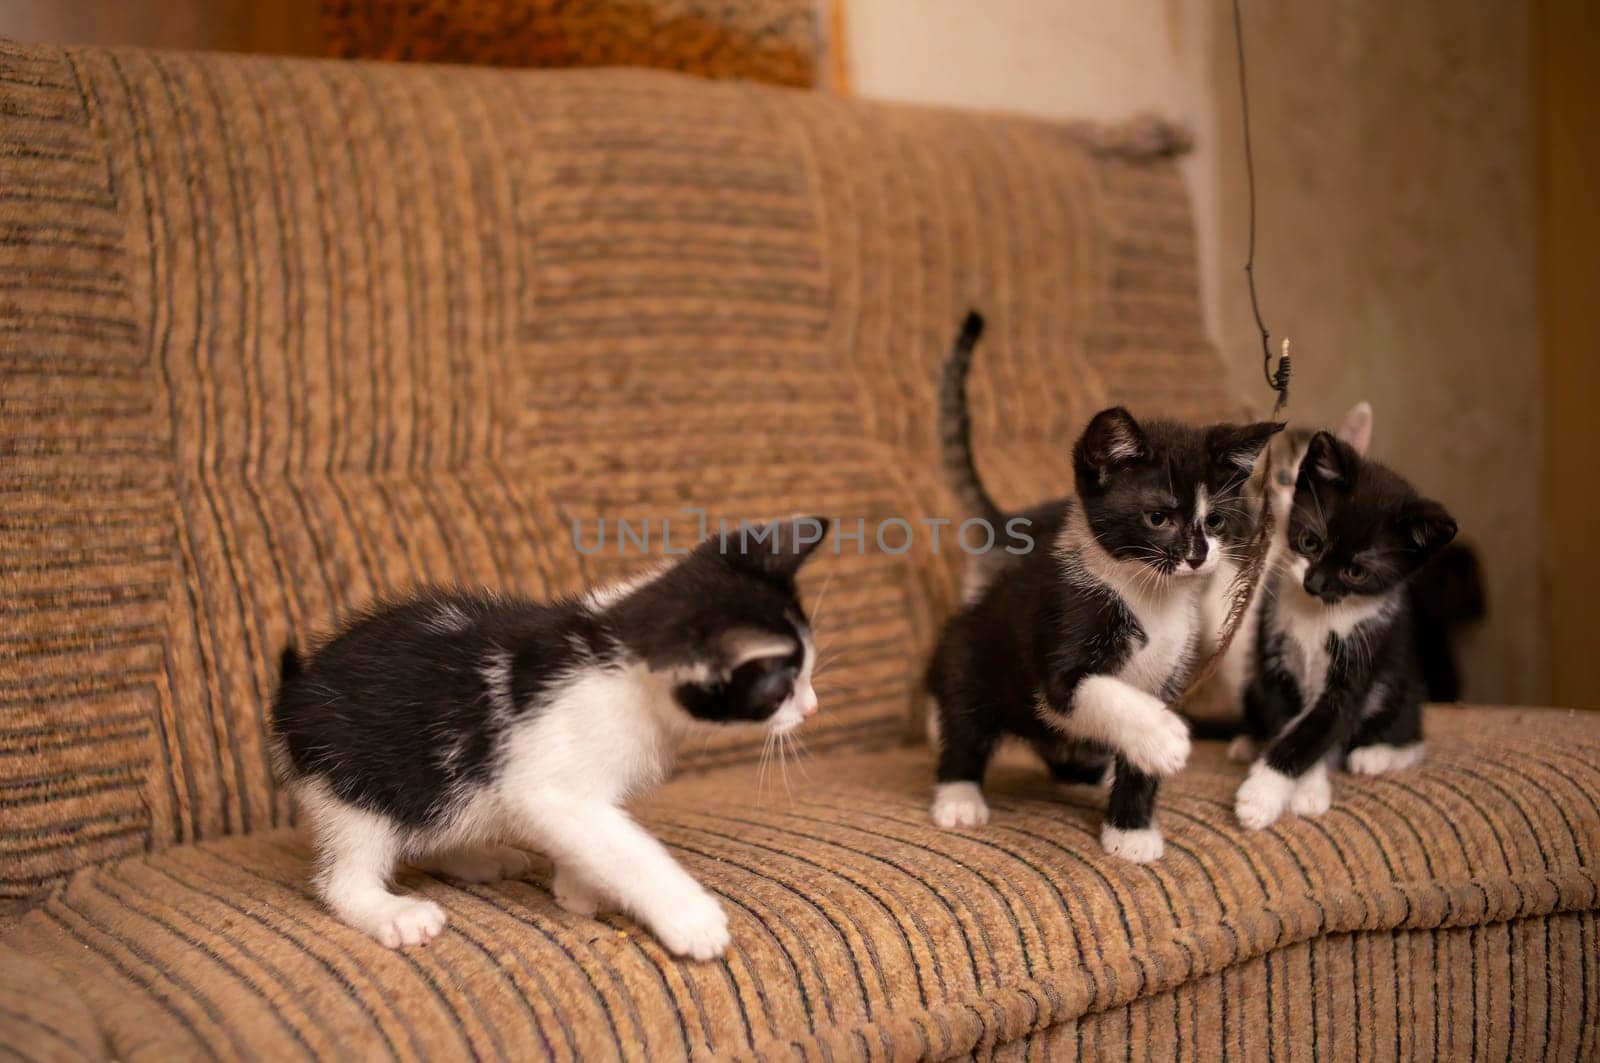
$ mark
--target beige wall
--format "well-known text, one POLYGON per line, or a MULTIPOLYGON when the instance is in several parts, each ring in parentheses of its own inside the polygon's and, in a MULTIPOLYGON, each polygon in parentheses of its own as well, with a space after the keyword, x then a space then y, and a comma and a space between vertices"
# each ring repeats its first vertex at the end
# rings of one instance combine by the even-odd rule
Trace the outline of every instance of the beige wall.
MULTIPOLYGON (((1492 617, 1465 654, 1469 697, 1479 700, 1539 701, 1544 695, 1539 592, 1541 372, 1535 303, 1528 9, 1522 3, 1472 0, 1395 4, 1381 0, 1289 4, 1244 0, 1261 222, 1257 276, 1269 327, 1296 342, 1295 418, 1329 421, 1356 399, 1369 398, 1377 410, 1374 450, 1449 504, 1486 558, 1492 617)), ((1117 117, 1152 109, 1188 123, 1199 147, 1185 165, 1195 203, 1208 320, 1241 398, 1260 401, 1259 349, 1242 278, 1246 222, 1231 14, 1226 0, 851 0, 846 27, 853 87, 862 96, 1022 111, 1047 116, 1117 117)))

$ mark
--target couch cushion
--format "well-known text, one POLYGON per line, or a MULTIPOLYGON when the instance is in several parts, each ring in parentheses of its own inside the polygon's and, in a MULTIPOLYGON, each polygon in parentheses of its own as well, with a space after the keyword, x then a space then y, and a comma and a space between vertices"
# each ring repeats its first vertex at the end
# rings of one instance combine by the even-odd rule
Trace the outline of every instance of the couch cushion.
MULTIPOLYGON (((404 880, 450 910, 450 929, 428 949, 391 953, 326 916, 306 894, 307 847, 289 832, 177 848, 80 872, 10 932, 5 944, 52 963, 95 1010, 116 1058, 160 1058, 207 1048, 231 1055, 384 1051, 404 1055, 625 1054, 645 1059, 752 1049, 908 1055, 966 1052, 1179 987, 1264 954, 1328 934, 1475 926, 1566 911, 1592 912, 1600 902, 1600 717, 1543 711, 1433 710, 1432 753, 1424 768, 1380 780, 1340 776, 1329 814, 1248 835, 1235 825, 1230 798, 1243 773, 1208 744, 1162 797, 1168 855, 1143 868, 1105 858, 1095 841, 1101 797, 1087 789, 1056 793, 1030 765, 1011 761, 995 773, 992 824, 979 832, 941 833, 926 822, 931 760, 923 747, 827 756, 781 775, 745 767, 677 780, 650 800, 640 815, 729 906, 736 945, 723 963, 679 964, 626 919, 577 919, 552 905, 544 879, 465 888, 415 874, 404 880)), ((1553 979, 1571 990, 1537 997, 1551 1022, 1571 1032, 1600 996, 1581 950, 1562 936, 1537 963, 1513 961, 1483 989, 1498 993, 1553 979)), ((1396 1013, 1349 998, 1365 976, 1359 968, 1343 982, 1317 986, 1327 1006, 1310 1014, 1310 1036, 1335 1037, 1352 1009, 1387 1044, 1396 1013)), ((1432 970, 1419 951, 1414 971, 1432 970)))
MULTIPOLYGON (((679 548, 699 532, 685 505, 738 518, 811 511, 868 523, 956 514, 937 476, 933 391, 939 359, 969 304, 993 321, 973 384, 980 446, 986 455, 1063 448, 1089 412, 1111 401, 1195 416, 1222 406, 1223 375, 1202 334, 1188 203, 1162 137, 1120 141, 1040 122, 843 102, 815 94, 637 71, 531 72, 0 46, 0 274, 0 454, 0 599, 0 896, 24 898, 41 882, 98 859, 288 824, 288 806, 271 779, 262 731, 279 648, 326 631, 342 611, 422 581, 475 584, 542 595, 579 590, 647 563, 618 551, 618 518, 653 522, 649 549, 659 554, 665 517, 679 548), (589 547, 601 518, 611 534, 599 553, 574 548, 575 522, 589 547)), ((933 631, 954 600, 956 553, 899 552, 892 526, 883 550, 872 535, 811 567, 812 587, 833 578, 834 620, 851 634, 816 742, 848 744, 902 730, 933 631)), ((712 746, 710 759, 747 758, 760 743, 712 746)), ((1032 498, 1062 490, 1042 477, 1013 489, 1032 498)))

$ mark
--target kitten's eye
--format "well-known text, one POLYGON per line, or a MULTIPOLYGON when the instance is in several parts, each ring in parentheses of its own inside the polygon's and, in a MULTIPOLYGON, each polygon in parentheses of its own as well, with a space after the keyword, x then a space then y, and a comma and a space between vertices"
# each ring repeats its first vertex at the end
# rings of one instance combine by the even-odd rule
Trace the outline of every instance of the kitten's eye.
POLYGON ((1275 479, 1278 484, 1285 487, 1293 486, 1295 482, 1295 477, 1287 470, 1281 469, 1275 473, 1275 479))
POLYGON ((1343 577, 1349 584, 1358 585, 1366 582, 1370 574, 1365 567, 1357 563, 1352 562, 1343 569, 1343 577))
POLYGON ((1163 510, 1151 510, 1145 512, 1144 519, 1147 525, 1154 529, 1158 529, 1166 527, 1171 519, 1168 513, 1163 510))
POLYGON ((1296 548, 1299 553, 1309 557, 1320 553, 1323 543, 1319 536, 1309 531, 1302 531, 1298 536, 1296 542, 1296 548))
POLYGON ((1218 513, 1209 513, 1204 520, 1204 524, 1205 530, 1215 533, 1221 532, 1225 525, 1225 520, 1222 514, 1218 513))
POLYGON ((787 662, 766 659, 747 663, 735 670, 731 679, 731 685, 736 689, 745 691, 746 697, 751 704, 777 703, 787 696, 797 674, 795 668, 787 662))

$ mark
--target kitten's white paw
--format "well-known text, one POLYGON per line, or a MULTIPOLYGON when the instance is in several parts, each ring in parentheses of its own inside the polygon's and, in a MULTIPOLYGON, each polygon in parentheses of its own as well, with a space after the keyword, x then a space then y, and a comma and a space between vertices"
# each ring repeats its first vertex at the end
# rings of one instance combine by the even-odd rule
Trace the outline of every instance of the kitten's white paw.
POLYGON ((1255 760, 1259 752, 1256 742, 1248 735, 1241 734, 1235 737, 1229 744, 1226 754, 1228 760, 1237 763, 1249 763, 1255 760))
POLYGON ((985 825, 989 818, 989 811, 981 791, 977 784, 969 782, 940 783, 936 788, 930 816, 936 825, 944 829, 976 828, 985 825))
POLYGON ((1282 815, 1295 791, 1295 780, 1273 769, 1265 761, 1258 761, 1252 767, 1246 779, 1237 792, 1235 808, 1237 816, 1242 825, 1251 830, 1259 830, 1271 825, 1282 815))
POLYGON ((1122 752, 1131 765, 1142 772, 1159 777, 1167 777, 1181 771, 1190 756, 1191 741, 1187 725, 1182 717, 1168 709, 1163 708, 1142 725, 1125 743, 1122 752))
POLYGON ((573 875, 558 868, 553 876, 551 887, 553 897, 559 906, 569 912, 582 917, 591 918, 596 916, 600 907, 598 895, 581 882, 573 875))
POLYGON ((657 937, 668 950, 675 955, 696 960, 709 960, 721 956, 731 942, 726 914, 719 902, 708 893, 702 891, 699 896, 674 907, 671 915, 656 920, 652 928, 657 937))
POLYGON ((1423 743, 1419 742, 1403 746, 1377 744, 1359 747, 1350 751, 1347 756, 1347 767, 1350 772, 1363 775, 1381 775, 1414 767, 1423 760, 1425 751, 1423 743))
POLYGON ((1296 781, 1294 792, 1289 803, 1289 810, 1298 816, 1319 816, 1328 811, 1331 804, 1331 785, 1326 768, 1319 766, 1296 781))
POLYGON ((433 901, 412 897, 390 896, 366 910, 352 916, 351 922, 389 948, 424 945, 441 932, 447 922, 446 913, 433 901))
POLYGON ((472 883, 486 883, 519 877, 528 870, 529 860, 524 853, 511 847, 497 845, 451 852, 434 857, 429 862, 428 866, 444 875, 472 883))
POLYGON ((1147 863, 1160 858, 1164 852, 1164 840, 1160 830, 1153 826, 1141 829, 1120 829, 1105 823, 1101 831, 1102 848, 1109 854, 1134 863, 1147 863))

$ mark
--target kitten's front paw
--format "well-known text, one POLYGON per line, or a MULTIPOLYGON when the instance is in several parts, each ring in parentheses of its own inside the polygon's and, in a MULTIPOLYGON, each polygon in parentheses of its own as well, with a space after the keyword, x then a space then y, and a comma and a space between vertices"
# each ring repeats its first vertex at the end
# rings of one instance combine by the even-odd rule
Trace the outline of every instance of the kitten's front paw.
POLYGON ((1282 815, 1295 791, 1295 781, 1267 765, 1264 761, 1257 761, 1236 794, 1236 813, 1241 824, 1250 830, 1259 830, 1271 825, 1282 815))
POLYGON ((652 928, 660 941, 674 955, 700 961, 713 959, 722 955, 731 942, 726 913, 719 902, 708 893, 702 891, 699 897, 676 907, 670 916, 657 920, 652 928))
POLYGON ((598 895, 591 890, 574 875, 557 868, 552 880, 551 887, 553 897, 561 908, 580 917, 591 918, 596 916, 600 907, 598 895))
POLYGON ((1164 707, 1144 725, 1122 751, 1129 763, 1143 773, 1160 777, 1166 777, 1180 772, 1186 764, 1191 752, 1191 741, 1187 725, 1181 716, 1164 707))
POLYGON ((444 875, 472 883, 487 883, 520 877, 528 869, 528 857, 520 851, 508 846, 495 845, 453 852, 436 857, 427 865, 444 875))
POLYGON ((969 782, 942 783, 937 786, 931 810, 931 818, 936 825, 944 829, 956 829, 981 827, 989 821, 989 811, 981 791, 977 784, 969 782))
POLYGON ((434 902, 420 898, 391 896, 351 920, 356 926, 371 935, 388 948, 395 949, 405 946, 424 945, 441 932, 447 921, 443 909, 434 902))
POLYGON ((1331 784, 1326 770, 1320 767, 1308 773, 1296 782, 1294 792, 1289 804, 1290 811, 1297 815, 1306 816, 1319 816, 1327 812, 1331 804, 1331 784))
POLYGON ((1104 823, 1101 833, 1102 848, 1109 854, 1134 863, 1147 863, 1160 858, 1164 852, 1164 841, 1159 829, 1153 826, 1140 829, 1121 829, 1104 823))
POLYGON ((1374 776, 1411 768, 1422 761, 1425 747, 1419 742, 1404 746, 1377 744, 1359 747, 1350 751, 1346 758, 1348 770, 1355 774, 1374 776))
POLYGON ((1248 735, 1241 734, 1235 737, 1230 743, 1226 752, 1227 759, 1236 763, 1250 763, 1255 760, 1259 752, 1256 742, 1248 735))

